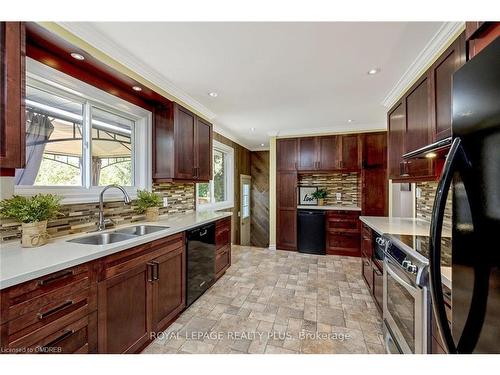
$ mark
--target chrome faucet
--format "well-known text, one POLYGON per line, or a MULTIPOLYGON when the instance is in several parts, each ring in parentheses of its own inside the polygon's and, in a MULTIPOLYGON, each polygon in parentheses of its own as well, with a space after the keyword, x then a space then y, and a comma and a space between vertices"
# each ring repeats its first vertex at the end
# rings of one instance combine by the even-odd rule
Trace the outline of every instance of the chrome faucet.
POLYGON ((104 210, 104 205, 103 201, 104 193, 110 188, 116 188, 120 190, 123 194, 124 196, 124 201, 126 204, 130 204, 131 200, 128 194, 125 189, 121 186, 114 184, 112 184, 107 186, 102 190, 100 194, 99 205, 99 220, 97 228, 98 231, 101 231, 105 229, 104 210))

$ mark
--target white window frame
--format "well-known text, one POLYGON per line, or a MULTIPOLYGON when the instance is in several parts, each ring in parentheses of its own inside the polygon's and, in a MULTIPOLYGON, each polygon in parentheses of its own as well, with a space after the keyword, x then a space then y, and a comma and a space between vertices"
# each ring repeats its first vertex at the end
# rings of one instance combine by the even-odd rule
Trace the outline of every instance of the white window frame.
POLYGON ((216 210, 234 208, 234 149, 231 147, 215 140, 213 140, 213 150, 217 150, 222 152, 225 154, 224 175, 226 178, 226 200, 221 202, 215 202, 214 195, 213 180, 209 180, 210 203, 198 204, 198 182, 196 185, 195 197, 196 201, 196 211, 216 210))
MULTIPOLYGON (((137 189, 152 191, 152 113, 144 109, 79 80, 27 57, 26 62, 26 84, 33 87, 59 95, 73 99, 84 104, 83 123, 84 134, 90 132, 91 126, 91 108, 95 107, 124 117, 133 120, 135 124, 131 137, 133 144, 132 165, 134 185, 124 187, 132 199, 137 198, 137 189)), ((61 204, 90 203, 97 202, 104 186, 91 186, 91 171, 88 167, 91 163, 91 144, 83 139, 82 155, 84 167, 83 186, 14 186, 14 193, 18 195, 29 196, 41 193, 48 194, 56 194, 63 197, 61 204)), ((105 195, 105 201, 123 199, 122 193, 111 188, 105 195)))

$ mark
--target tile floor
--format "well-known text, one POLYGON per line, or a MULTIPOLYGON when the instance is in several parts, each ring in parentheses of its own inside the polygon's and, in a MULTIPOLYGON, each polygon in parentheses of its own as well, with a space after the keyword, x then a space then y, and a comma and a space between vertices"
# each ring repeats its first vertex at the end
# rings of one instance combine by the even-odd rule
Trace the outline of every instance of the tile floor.
POLYGON ((384 353, 381 325, 381 317, 361 276, 361 259, 338 256, 319 256, 251 247, 232 246, 232 265, 221 279, 191 306, 163 333, 145 349, 143 353, 193 353, 197 354, 212 353, 290 353, 384 353))

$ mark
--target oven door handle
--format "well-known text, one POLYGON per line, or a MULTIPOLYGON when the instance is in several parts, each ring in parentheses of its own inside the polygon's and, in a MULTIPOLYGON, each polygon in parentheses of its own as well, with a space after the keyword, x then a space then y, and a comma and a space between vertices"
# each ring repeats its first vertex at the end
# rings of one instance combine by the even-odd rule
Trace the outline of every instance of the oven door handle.
POLYGON ((387 258, 385 258, 386 260, 385 265, 386 265, 385 269, 388 275, 392 277, 394 279, 406 289, 414 298, 416 297, 418 293, 418 289, 405 281, 391 269, 390 262, 387 258))

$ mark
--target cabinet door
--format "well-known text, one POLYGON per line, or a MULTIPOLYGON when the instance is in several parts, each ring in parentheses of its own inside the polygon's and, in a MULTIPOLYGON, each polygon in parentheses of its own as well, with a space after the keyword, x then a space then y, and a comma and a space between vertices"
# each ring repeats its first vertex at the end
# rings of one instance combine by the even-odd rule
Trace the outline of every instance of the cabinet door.
POLYGON ((359 151, 358 146, 358 135, 343 135, 341 138, 341 158, 340 167, 343 169, 359 169, 360 167, 359 151))
POLYGON ((295 171, 297 168, 297 139, 281 139, 277 141, 277 171, 295 171))
POLYGON ((197 180, 208 181, 212 179, 212 125, 201 118, 196 118, 195 139, 195 175, 197 180))
POLYGON ((296 250, 297 242, 297 176, 296 172, 282 172, 277 174, 277 190, 279 193, 277 199, 277 248, 280 249, 296 250))
POLYGON ((387 216, 388 196, 388 186, 387 173, 385 168, 377 168, 375 169, 364 169, 362 172, 362 213, 366 216, 387 216))
POLYGON ((185 308, 185 248, 181 247, 155 259, 152 263, 154 264, 154 280, 153 288, 154 330, 158 332, 164 329, 170 321, 178 315, 185 308))
POLYGON ((152 266, 148 264, 142 264, 125 272, 100 282, 98 286, 98 341, 99 353, 134 353, 148 341, 152 326, 152 266))
POLYGON ((175 154, 175 178, 180 179, 193 179, 195 172, 194 167, 195 169, 195 126, 196 116, 192 113, 177 104, 174 104, 174 114, 175 154))
POLYGON ((298 170, 304 170, 309 171, 318 169, 318 139, 315 137, 307 137, 303 138, 298 138, 298 170))
POLYGON ((174 137, 173 110, 171 104, 162 104, 155 107, 154 112, 153 137, 153 153, 152 157, 153 165, 153 180, 166 179, 170 179, 174 177, 174 137))
POLYGON ((388 115, 388 170, 389 178, 400 178, 403 173, 401 166, 402 160, 402 156, 404 152, 405 139, 406 125, 404 103, 400 102, 395 105, 388 115))
POLYGON ((431 143, 430 134, 430 110, 429 106, 430 82, 429 75, 425 74, 411 89, 405 98, 406 112, 406 133, 405 152, 408 152, 416 150, 431 143))
POLYGON ((465 62, 465 44, 464 35, 462 34, 440 57, 431 68, 431 73, 433 88, 432 92, 433 114, 432 118, 434 133, 434 141, 440 140, 451 136, 452 106, 452 76, 465 62))
POLYGON ((326 253, 329 255, 359 256, 361 255, 360 248, 360 233, 352 233, 341 231, 328 231, 326 235, 326 253))
POLYGON ((363 135, 363 168, 386 168, 387 158, 387 135, 386 131, 381 133, 368 133, 363 135))
POLYGON ((340 136, 324 136, 318 138, 319 148, 319 169, 324 171, 328 171, 335 170, 339 168, 340 155, 340 136))
POLYGON ((0 22, 0 162, 1 168, 23 168, 25 165, 25 87, 25 31, 23 22, 0 22))

